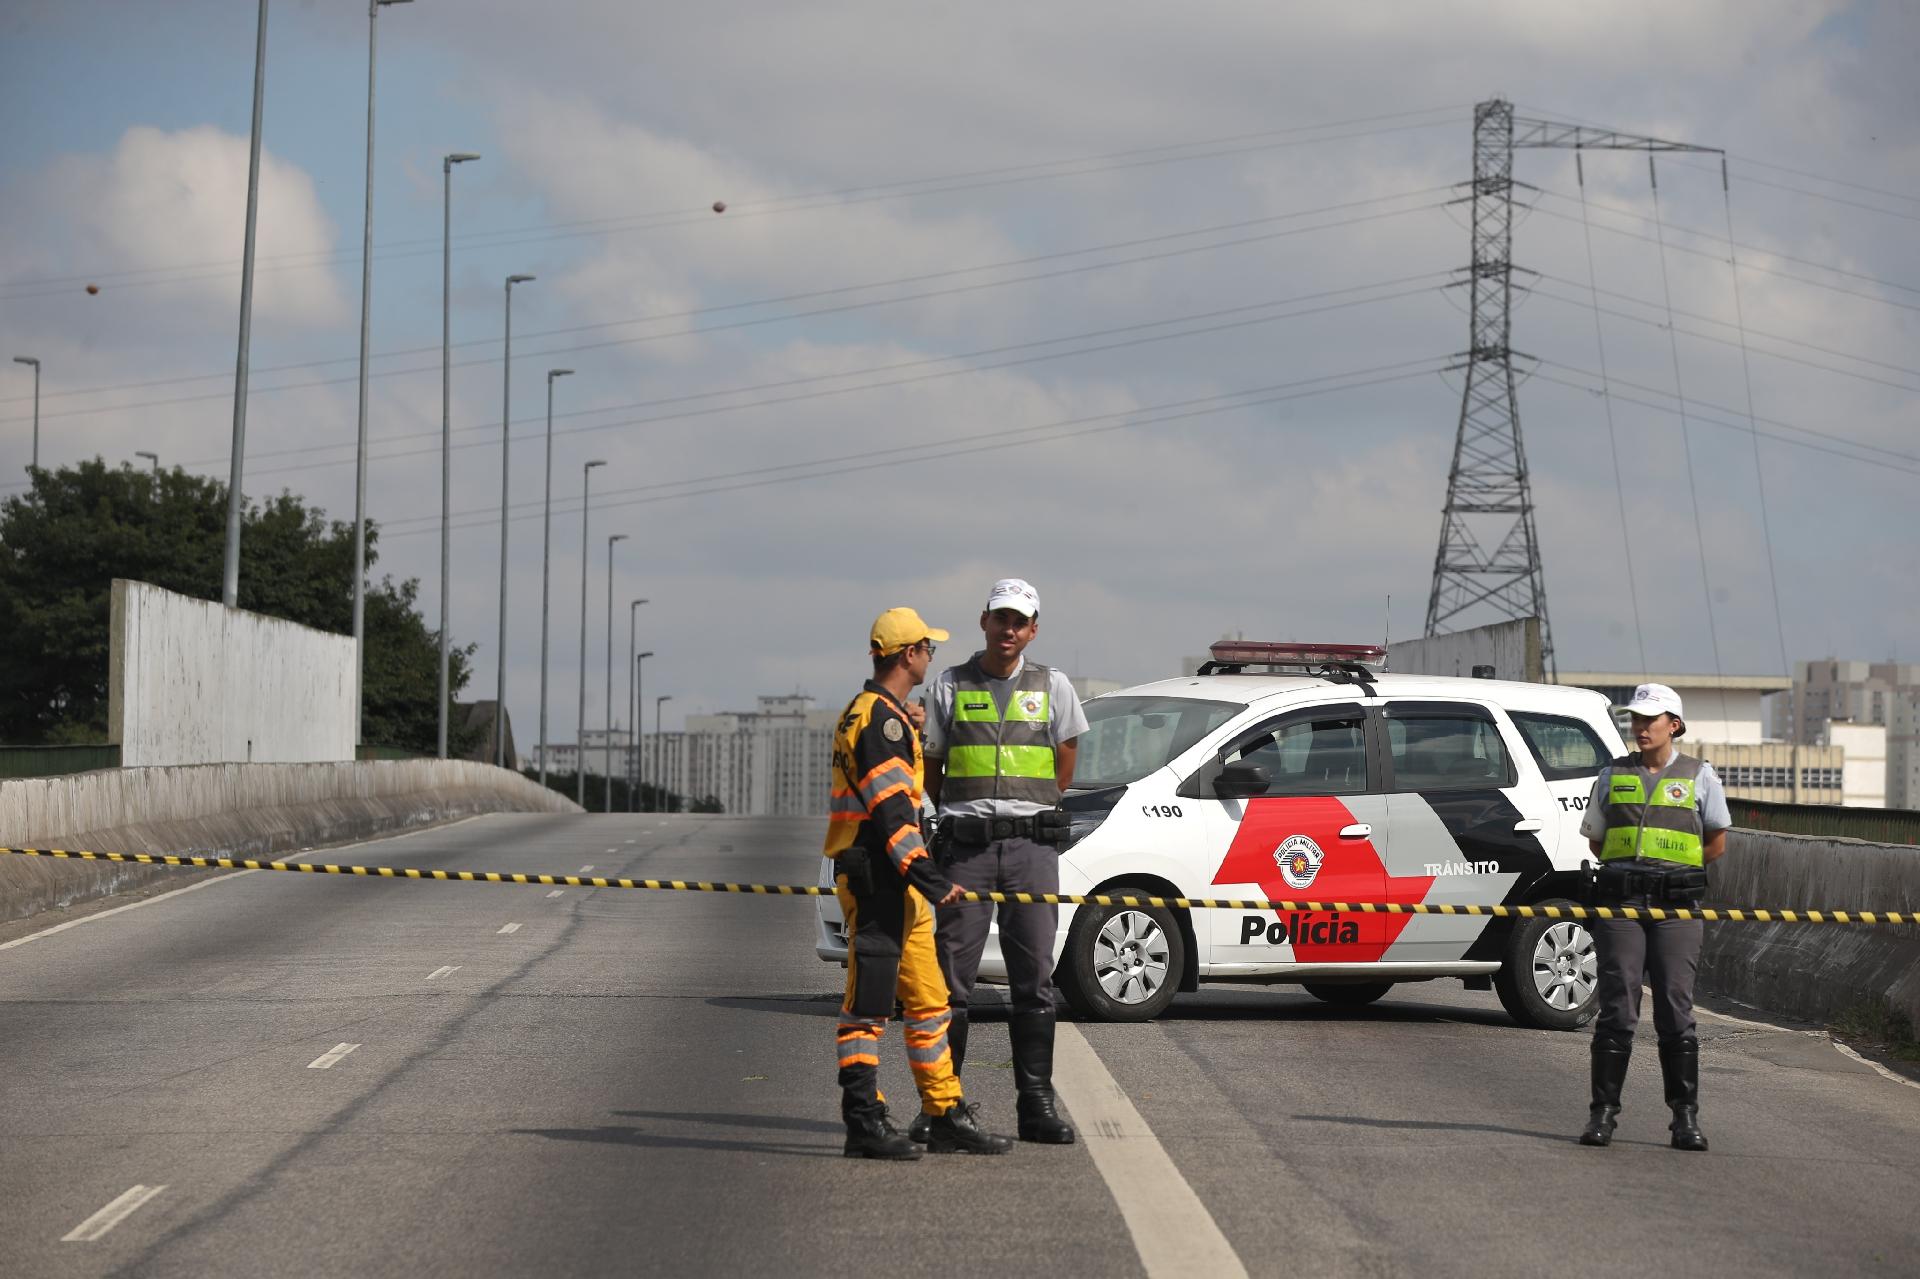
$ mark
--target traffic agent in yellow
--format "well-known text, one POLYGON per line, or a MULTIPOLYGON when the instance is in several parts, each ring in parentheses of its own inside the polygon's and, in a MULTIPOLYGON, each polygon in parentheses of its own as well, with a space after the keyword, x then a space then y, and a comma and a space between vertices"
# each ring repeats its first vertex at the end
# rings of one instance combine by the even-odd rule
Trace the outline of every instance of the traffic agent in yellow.
POLYGON ((897 998, 904 1014, 907 1055, 929 1129, 927 1147, 934 1153, 1002 1154, 1013 1142, 978 1128, 953 1067, 947 1033, 952 1013, 935 949, 932 905, 957 901, 961 893, 932 860, 919 823, 924 783, 921 736, 906 707, 906 698, 925 678, 938 642, 949 633, 929 626, 910 608, 893 608, 879 615, 869 632, 873 674, 838 720, 833 744, 829 825, 824 852, 834 860, 836 895, 848 929, 847 984, 836 1037, 847 1157, 918 1159, 920 1147, 891 1122, 878 1084, 879 1044, 897 998))

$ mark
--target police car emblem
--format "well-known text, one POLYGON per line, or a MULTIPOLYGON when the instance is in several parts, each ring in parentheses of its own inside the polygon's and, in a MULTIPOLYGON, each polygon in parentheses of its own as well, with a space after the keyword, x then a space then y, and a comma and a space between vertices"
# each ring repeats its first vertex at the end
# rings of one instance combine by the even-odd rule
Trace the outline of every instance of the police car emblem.
POLYGON ((1312 884, 1324 860, 1324 853, 1312 839, 1304 835, 1292 835, 1275 850, 1273 855, 1285 884, 1296 890, 1305 890, 1312 884))
POLYGON ((882 730, 884 736, 890 741, 897 742, 903 739, 904 732, 902 724, 898 719, 889 719, 884 722, 882 730))

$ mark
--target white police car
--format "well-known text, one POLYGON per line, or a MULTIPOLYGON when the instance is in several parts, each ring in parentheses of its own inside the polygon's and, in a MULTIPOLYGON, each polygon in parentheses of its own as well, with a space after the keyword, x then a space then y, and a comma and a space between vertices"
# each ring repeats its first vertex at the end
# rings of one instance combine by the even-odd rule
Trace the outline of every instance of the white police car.
MULTIPOLYGON (((1565 904, 1576 896, 1581 861, 1591 856, 1577 829, 1597 771, 1625 750, 1600 693, 1556 686, 1383 673, 1377 646, 1217 643, 1199 675, 1140 685, 1089 700, 1069 808, 1074 832, 1061 858, 1061 892, 1331 902, 1565 904)), ((1524 1024, 1571 1030, 1594 1013, 1595 961, 1591 936, 1579 922, 1458 916, 1160 908, 1144 906, 1061 907, 1055 980, 1078 1012, 1096 1020, 1148 1020, 1201 982, 1297 983, 1329 1004, 1372 1003, 1397 983, 1449 978, 1496 991, 1509 1013, 1524 1024)), ((817 954, 843 963, 846 952, 837 903, 822 898, 817 954)), ((988 942, 981 978, 1005 980, 996 938, 988 942)))

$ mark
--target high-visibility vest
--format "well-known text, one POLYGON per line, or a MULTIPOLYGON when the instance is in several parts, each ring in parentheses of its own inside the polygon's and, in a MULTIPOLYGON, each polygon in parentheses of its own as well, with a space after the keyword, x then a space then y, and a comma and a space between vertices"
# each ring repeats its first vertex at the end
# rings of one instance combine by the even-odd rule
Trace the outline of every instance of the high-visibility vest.
POLYGON ((1679 753, 1649 785, 1633 756, 1614 761, 1606 774, 1606 830, 1600 855, 1603 861, 1641 857, 1693 867, 1703 866, 1704 827, 1697 803, 1697 789, 1703 761, 1679 753))
POLYGON ((982 800, 1024 801, 1052 807, 1060 801, 1051 733, 1050 669, 1028 661, 1015 679, 1003 718, 977 656, 956 669, 956 682, 941 797, 943 805, 982 800))

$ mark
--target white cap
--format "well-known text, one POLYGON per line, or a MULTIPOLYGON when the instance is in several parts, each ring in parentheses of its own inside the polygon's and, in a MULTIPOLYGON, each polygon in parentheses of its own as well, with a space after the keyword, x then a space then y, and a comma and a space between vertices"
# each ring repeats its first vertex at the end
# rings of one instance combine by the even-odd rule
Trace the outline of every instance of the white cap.
POLYGON ((1039 600, 1035 587, 1021 579, 1008 578, 997 581, 991 589, 985 610, 991 612, 1004 608, 1009 608, 1029 617, 1036 615, 1039 610, 1039 600))
POLYGON ((1631 700, 1625 708, 1631 713, 1652 716, 1667 713, 1683 718, 1681 697, 1671 688, 1663 684, 1649 683, 1637 686, 1631 700))

